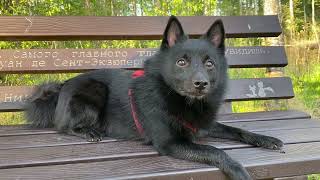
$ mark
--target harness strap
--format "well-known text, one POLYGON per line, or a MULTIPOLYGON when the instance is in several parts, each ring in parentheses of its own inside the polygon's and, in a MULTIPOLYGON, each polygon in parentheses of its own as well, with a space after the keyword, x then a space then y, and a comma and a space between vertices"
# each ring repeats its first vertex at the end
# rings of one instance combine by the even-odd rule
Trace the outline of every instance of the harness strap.
MULTIPOLYGON (((128 90, 128 94, 130 101, 131 113, 134 120, 135 125, 140 135, 142 136, 144 132, 144 130, 138 118, 136 108, 134 101, 133 94, 133 90, 131 89, 128 90)), ((183 119, 179 117, 175 119, 180 122, 184 127, 190 130, 194 133, 195 133, 199 130, 197 128, 193 127, 191 123, 188 122, 183 120, 183 119)), ((131 76, 134 80, 135 79, 139 77, 144 76, 144 71, 142 70, 138 70, 134 72, 133 73, 131 76)))

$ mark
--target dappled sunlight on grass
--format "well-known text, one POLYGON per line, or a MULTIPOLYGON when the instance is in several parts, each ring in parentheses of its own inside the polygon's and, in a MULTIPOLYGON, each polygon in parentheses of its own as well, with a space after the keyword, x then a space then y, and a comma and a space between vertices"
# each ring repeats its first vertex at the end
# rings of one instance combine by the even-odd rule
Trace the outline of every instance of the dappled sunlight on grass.
POLYGON ((0 113, 0 125, 16 125, 25 124, 26 122, 22 112, 7 112, 5 113, 0 113))

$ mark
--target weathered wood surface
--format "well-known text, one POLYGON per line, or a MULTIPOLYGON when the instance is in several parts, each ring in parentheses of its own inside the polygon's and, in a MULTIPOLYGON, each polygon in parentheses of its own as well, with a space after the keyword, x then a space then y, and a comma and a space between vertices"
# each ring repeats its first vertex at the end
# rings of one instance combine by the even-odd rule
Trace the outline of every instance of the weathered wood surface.
MULTIPOLYGON (((287 111, 278 111, 260 112, 240 113, 220 114, 217 118, 218 121, 221 122, 228 124, 231 123, 236 123, 236 125, 241 124, 236 122, 244 122, 261 121, 284 120, 294 126, 297 126, 287 121, 289 120, 308 119, 309 119, 311 115, 301 111, 289 110, 287 111)), ((11 126, 0 126, 0 137, 5 136, 32 135, 43 134, 53 134, 58 133, 52 129, 39 129, 29 128, 28 125, 13 125, 11 126)), ((283 127, 279 127, 277 128, 281 128, 283 127)))
MULTIPOLYGON (((187 177, 200 178, 212 178, 225 179, 225 176, 218 169, 202 164, 186 161, 174 159, 166 156, 159 156, 157 152, 150 146, 143 145, 141 141, 129 141, 118 139, 107 138, 100 143, 90 143, 78 137, 59 134, 53 134, 51 129, 43 130, 49 132, 42 134, 8 135, 8 131, 12 131, 18 127, 10 126, 0 128, 0 175, 1 179, 15 179, 19 178, 26 179, 50 179, 54 178, 63 179, 109 179, 130 179, 134 178, 143 179, 151 179, 156 177, 162 179, 183 179, 187 177)), ((267 115, 260 112, 261 116, 264 120, 254 119, 251 121, 237 121, 239 118, 252 117, 248 112, 236 118, 230 115, 223 117, 230 119, 223 121, 225 124, 245 129, 262 134, 280 138, 286 144, 284 148, 285 154, 275 151, 258 148, 254 148, 250 145, 228 140, 212 138, 206 138, 202 139, 197 143, 212 145, 216 147, 224 149, 231 156, 239 161, 247 167, 254 178, 261 179, 283 176, 290 176, 320 172, 320 121, 308 119, 281 119, 281 116, 291 118, 286 113, 278 112, 278 120, 270 120, 267 115)), ((26 127, 21 126, 19 130, 42 131, 39 129, 31 130, 26 127)), ((299 113, 292 113, 297 116, 303 116, 299 113)))
POLYGON ((294 119, 311 118, 311 116, 307 113, 300 111, 292 110, 288 110, 286 111, 266 111, 256 112, 240 113, 236 113, 222 114, 221 113, 217 119, 221 122, 239 122, 252 121, 277 120, 290 119, 294 119))
MULTIPOLYGON (((92 40, 115 39, 159 39, 161 38, 169 17, 110 17, 84 16, 58 16, 54 17, 34 16, 1 16, 0 22, 3 26, 0 30, 0 40, 92 40)), ((198 37, 206 32, 212 23, 217 19, 221 19, 224 21, 227 37, 258 37, 277 36, 282 32, 279 21, 277 16, 224 16, 220 17, 206 16, 184 17, 178 17, 187 33, 192 37, 198 37)))
MULTIPOLYGON (((299 143, 303 142, 316 141, 320 140, 320 134, 316 132, 320 130, 318 121, 307 119, 299 119, 295 120, 291 119, 291 120, 264 121, 247 122, 235 123, 225 123, 235 127, 239 127, 255 132, 267 135, 275 136, 280 138, 288 143, 299 143)), ((44 134, 15 135, 5 136, 0 135, 0 150, 9 149, 16 149, 38 147, 64 146, 68 145, 85 144, 89 144, 84 139, 78 138, 74 136, 67 136, 60 134, 47 133, 49 134, 42 133, 44 134)), ((103 142, 109 142, 120 141, 111 138, 106 137, 103 142)), ((224 144, 224 148, 235 148, 234 144, 230 144, 226 143, 228 144, 224 144)), ((2 132, 5 134, 7 132, 2 132)))
MULTIPOLYGON (((62 72, 79 72, 96 69, 109 68, 125 68, 130 69, 143 68, 143 62, 149 57, 156 53, 158 49, 136 49, 133 48, 129 49, 28 49, 6 50, 0 50, 0 73, 39 73, 62 72)), ((226 57, 230 68, 267 67, 282 67, 287 65, 287 56, 286 58, 284 47, 230 47, 226 49, 226 57)))
MULTIPOLYGON (((136 158, 153 156, 157 156, 159 154, 150 146, 145 146, 139 141, 110 141, 108 142, 94 143, 61 145, 37 147, 22 148, 0 149, 0 169, 31 166, 36 166, 62 164, 99 161, 112 160, 136 158)), ((205 143, 222 149, 230 149, 250 147, 250 145, 228 140, 216 139, 208 139, 205 143)), ((292 139, 281 138, 287 144, 295 144, 299 142, 292 139)), ((306 142, 320 141, 320 137, 313 137, 309 136, 309 138, 306 142)))
MULTIPOLYGON (((113 179, 117 178, 124 179, 148 179, 157 177, 157 179, 184 179, 187 177, 197 179, 204 177, 212 179, 224 179, 226 178, 218 169, 207 165, 174 159, 166 156, 154 156, 156 157, 133 158, 124 159, 99 162, 70 164, 50 166, 44 166, 17 168, 1 169, 0 174, 3 179, 17 179, 21 178, 26 179, 50 179, 54 178, 63 179, 97 179, 106 178, 113 179)), ((314 173, 320 171, 319 161, 320 157, 320 142, 308 143, 286 145, 284 149, 286 153, 281 153, 274 151, 266 150, 259 148, 250 148, 227 150, 226 151, 231 157, 241 162, 244 166, 248 168, 251 175, 256 179, 262 179, 288 175, 297 175, 307 173, 314 173)))
POLYGON ((279 77, 277 78, 258 78, 242 79, 230 80, 229 82, 225 100, 230 101, 237 100, 235 101, 246 100, 256 100, 261 99, 259 100, 272 99, 285 99, 292 98, 294 95, 291 79, 286 77, 279 77))
MULTIPOLYGON (((282 77, 277 78, 263 78, 249 79, 245 79, 229 80, 229 88, 226 94, 225 101, 232 101, 251 100, 258 99, 262 100, 267 99, 285 99, 292 98, 294 95, 292 88, 292 83, 290 78, 282 77)), ((0 111, 4 112, 7 111, 19 111, 23 110, 23 103, 25 100, 32 92, 34 87, 30 86, 0 86, 0 111)))

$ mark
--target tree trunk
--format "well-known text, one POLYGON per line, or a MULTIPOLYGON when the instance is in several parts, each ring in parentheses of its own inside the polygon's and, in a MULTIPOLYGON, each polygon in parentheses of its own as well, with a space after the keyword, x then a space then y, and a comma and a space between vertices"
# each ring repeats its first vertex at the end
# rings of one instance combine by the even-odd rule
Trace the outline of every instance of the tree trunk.
POLYGON ((304 24, 308 23, 307 22, 306 8, 306 2, 305 1, 307 0, 303 0, 304 16, 304 24))
POLYGON ((90 2, 91 1, 87 0, 85 2, 85 11, 86 15, 91 15, 90 6, 90 2))
POLYGON ((291 39, 293 39, 294 22, 294 4, 293 0, 290 0, 289 3, 290 20, 291 27, 290 30, 291 39))
POLYGON ((312 25, 316 26, 314 25, 316 25, 315 16, 315 0, 312 0, 312 25))
MULTIPOLYGON (((264 0, 264 15, 278 15, 278 17, 281 23, 281 11, 280 6, 281 8, 281 4, 280 0, 264 0)), ((266 68, 266 76, 271 77, 279 77, 283 76, 283 68, 269 67, 271 68, 266 68)), ((265 42, 267 45, 276 46, 283 45, 283 36, 282 33, 279 37, 275 38, 265 38, 265 42)), ((280 109, 283 104, 278 100, 276 100, 271 102, 269 101, 264 103, 266 110, 280 109)), ((286 101, 285 104, 287 104, 286 101)))
MULTIPOLYGON (((280 9, 279 2, 281 0, 264 0, 264 15, 278 15, 279 19, 281 19, 280 9)), ((266 38, 265 41, 267 45, 276 46, 280 46, 278 45, 283 44, 283 39, 284 38, 280 37, 284 35, 281 35, 277 38, 266 38)), ((283 76, 283 70, 280 68, 267 68, 267 75, 270 76, 274 77, 275 76, 283 76)))
POLYGON ((318 62, 320 59, 320 38, 318 34, 318 30, 316 26, 315 15, 315 0, 312 0, 312 27, 316 40, 318 43, 318 62))
MULTIPOLYGON (((264 15, 278 15, 279 20, 281 20, 281 13, 279 3, 280 0, 264 0, 264 15)), ((281 41, 280 34, 279 38, 266 38, 266 43, 273 46, 277 46, 283 43, 281 41)))
POLYGON ((290 0, 289 3, 289 7, 290 17, 292 21, 294 18, 294 4, 293 0, 290 0))

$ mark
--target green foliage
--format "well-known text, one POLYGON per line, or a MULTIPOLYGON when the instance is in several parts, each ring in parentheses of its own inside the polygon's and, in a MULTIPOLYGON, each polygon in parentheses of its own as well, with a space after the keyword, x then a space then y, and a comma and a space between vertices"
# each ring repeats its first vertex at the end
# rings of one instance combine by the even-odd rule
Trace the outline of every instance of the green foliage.
POLYGON ((289 72, 288 74, 291 74, 292 79, 294 86, 294 91, 296 95, 295 100, 295 101, 299 101, 303 103, 303 108, 307 111, 314 117, 320 117, 320 111, 319 109, 320 105, 320 101, 319 97, 320 93, 320 64, 316 64, 315 66, 311 67, 310 72, 311 73, 305 73, 307 72, 302 73, 298 76, 293 75, 293 72, 289 72))
POLYGON ((317 175, 316 174, 308 176, 308 180, 320 180, 320 175, 317 175))

